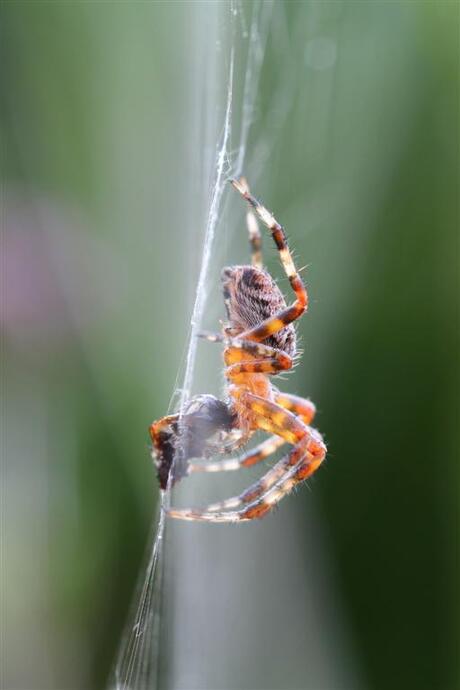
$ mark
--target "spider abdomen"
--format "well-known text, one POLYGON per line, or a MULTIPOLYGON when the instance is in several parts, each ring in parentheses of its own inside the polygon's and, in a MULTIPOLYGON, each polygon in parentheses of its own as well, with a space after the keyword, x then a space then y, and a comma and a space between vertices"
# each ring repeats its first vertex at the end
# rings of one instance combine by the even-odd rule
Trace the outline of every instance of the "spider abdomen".
MULTIPOLYGON (((236 335, 255 327, 287 307, 286 302, 278 286, 270 275, 264 270, 248 265, 225 267, 221 275, 224 298, 229 324, 229 330, 236 335)), ((296 333, 293 325, 289 324, 281 330, 269 336, 264 342, 268 345, 285 352, 292 357, 296 354, 296 333)))

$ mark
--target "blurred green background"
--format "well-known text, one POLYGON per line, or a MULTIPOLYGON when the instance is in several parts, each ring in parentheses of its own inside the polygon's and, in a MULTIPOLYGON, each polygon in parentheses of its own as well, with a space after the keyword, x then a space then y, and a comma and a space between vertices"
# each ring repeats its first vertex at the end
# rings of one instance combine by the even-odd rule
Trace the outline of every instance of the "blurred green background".
MULTIPOLYGON (((4 462, 2 473, 4 524, 2 614, 5 688, 100 688, 105 685, 123 627, 158 492, 148 455, 147 425, 167 411, 185 349, 200 260, 212 162, 222 122, 228 45, 233 30, 236 55, 234 122, 238 129, 251 3, 238 4, 236 23, 225 2, 130 3, 18 2, 1 3, 1 81, 3 299, 2 303, 4 462)), ((459 4, 443 2, 274 2, 244 167, 256 192, 284 223, 311 293, 311 310, 300 326, 305 356, 285 387, 318 402, 318 426, 325 434, 330 456, 311 487, 284 501, 268 528, 295 502, 299 518, 314 494, 363 688, 457 688, 458 616, 458 345, 459 4)), ((224 261, 244 261, 246 246, 243 207, 232 195, 225 197, 225 224, 212 261, 217 273, 224 261)), ((224 312, 217 289, 210 295, 210 328, 224 312)), ((280 276, 274 251, 267 247, 269 269, 280 276)), ((222 688, 251 687, 225 679, 222 688)), ((229 149, 237 152, 238 136, 234 133, 229 149)), ((242 649, 250 653, 251 639, 241 640, 242 649)))

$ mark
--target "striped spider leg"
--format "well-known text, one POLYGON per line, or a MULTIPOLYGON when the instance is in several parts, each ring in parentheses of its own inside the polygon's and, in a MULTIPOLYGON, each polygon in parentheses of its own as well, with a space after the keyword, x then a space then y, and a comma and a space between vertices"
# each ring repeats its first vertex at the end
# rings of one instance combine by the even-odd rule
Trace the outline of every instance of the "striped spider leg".
MULTIPOLYGON (((239 457, 226 459, 213 462, 205 461, 189 462, 189 473, 206 472, 211 472, 234 471, 244 467, 251 467, 266 459, 272 455, 281 447, 287 443, 282 436, 273 435, 239 457)), ((297 415, 308 427, 311 423, 315 415, 316 411, 315 405, 308 399, 286 393, 281 393, 274 391, 274 398, 275 402, 297 415)))
MULTIPOLYGON (((306 424, 304 419, 311 419, 314 413, 314 406, 310 402, 295 397, 279 394, 279 400, 301 413, 297 416, 281 405, 243 390, 240 396, 241 384, 237 380, 249 372, 253 373, 262 371, 266 374, 276 373, 280 370, 289 368, 289 363, 282 358, 277 358, 273 349, 258 343, 240 341, 236 339, 226 339, 226 359, 231 360, 238 349, 259 357, 251 362, 243 362, 229 365, 226 372, 227 377, 234 382, 231 389, 245 407, 253 430, 261 429, 275 435, 261 444, 238 463, 238 467, 252 465, 268 456, 284 443, 291 443, 294 447, 290 453, 285 456, 257 482, 239 496, 209 506, 202 510, 171 510, 169 514, 173 517, 187 520, 215 522, 234 522, 261 517, 299 482, 303 481, 315 471, 324 459, 326 450, 320 435, 306 424), (227 511, 231 508, 240 510, 227 511)), ((224 470, 238 468, 225 464, 236 461, 223 461, 219 463, 213 463, 208 471, 224 470)))
POLYGON ((296 269, 292 256, 288 247, 286 236, 283 228, 266 208, 259 203, 256 198, 252 196, 245 178, 238 180, 232 180, 233 185, 247 201, 260 219, 270 231, 280 256, 281 263, 297 299, 291 306, 271 315, 257 326, 241 334, 241 338, 248 338, 260 342, 272 335, 281 331, 288 325, 299 318, 308 309, 308 295, 305 287, 296 269))
MULTIPOLYGON (((222 336, 212 336, 207 338, 224 344, 225 374, 228 382, 229 408, 235 416, 235 427, 241 429, 247 438, 259 429, 273 435, 235 464, 235 460, 223 461, 219 469, 235 469, 253 464, 267 457, 285 442, 291 444, 293 449, 273 466, 263 477, 240 496, 197 510, 169 510, 169 516, 194 521, 221 522, 245 521, 265 515, 291 490, 315 471, 325 458, 326 448, 319 433, 308 426, 314 415, 314 407, 309 401, 277 392, 271 385, 269 377, 291 369, 296 350, 296 338, 293 323, 307 310, 308 296, 290 253, 283 228, 276 220, 251 194, 244 178, 231 183, 251 205, 248 225, 253 265, 228 267, 223 270, 222 276, 224 297, 229 322, 222 336), (262 268, 261 245, 256 216, 265 224, 270 231, 280 256, 281 262, 296 297, 295 302, 288 307, 278 287, 269 274, 262 268)), ((216 471, 218 463, 211 463, 208 471, 216 471)), ((192 464, 192 471, 196 471, 202 465, 192 464)))

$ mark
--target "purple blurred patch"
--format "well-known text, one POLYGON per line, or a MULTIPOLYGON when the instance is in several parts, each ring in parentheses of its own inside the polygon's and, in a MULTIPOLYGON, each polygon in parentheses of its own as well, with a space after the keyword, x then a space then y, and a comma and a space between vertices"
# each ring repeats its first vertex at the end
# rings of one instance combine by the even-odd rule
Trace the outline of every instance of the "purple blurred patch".
POLYGON ((81 330, 98 327, 109 320, 114 311, 116 290, 112 290, 120 261, 114 257, 113 247, 92 232, 89 223, 85 222, 81 211, 33 194, 29 190, 6 190, 3 201, 3 245, 2 249, 3 269, 3 295, 0 323, 7 345, 22 351, 52 351, 68 346, 81 330))

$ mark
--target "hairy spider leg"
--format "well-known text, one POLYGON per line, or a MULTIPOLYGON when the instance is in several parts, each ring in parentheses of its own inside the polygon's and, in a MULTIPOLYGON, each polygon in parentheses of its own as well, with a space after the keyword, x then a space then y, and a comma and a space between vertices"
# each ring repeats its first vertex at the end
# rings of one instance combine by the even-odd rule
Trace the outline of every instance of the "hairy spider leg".
MULTIPOLYGON (((212 472, 237 470, 241 467, 248 467, 260 462, 272 454, 286 442, 283 438, 275 435, 264 441, 240 458, 234 458, 217 462, 190 463, 189 472, 212 472)), ((254 357, 266 356, 275 360, 280 356, 280 351, 266 345, 252 341, 246 341, 239 338, 230 338, 218 333, 201 332, 198 336, 212 342, 223 342, 227 347, 227 361, 232 362, 237 357, 244 357, 245 352, 254 357), (228 350, 232 348, 237 351, 229 355, 228 350)), ((311 422, 317 410, 311 401, 300 397, 288 394, 274 393, 275 402, 297 414, 308 426, 311 422)), ((288 368, 288 363, 290 359, 285 353, 281 353, 281 369, 288 368)), ((235 371, 232 366, 228 368, 231 378, 235 371)), ((278 362, 275 366, 276 371, 264 373, 277 373, 278 362)))
POLYGON ((238 497, 200 510, 169 510, 170 517, 193 521, 224 522, 237 522, 261 517, 271 510, 275 505, 299 483, 313 474, 323 461, 326 454, 326 448, 319 433, 311 429, 295 415, 277 404, 245 391, 239 392, 235 391, 241 404, 245 405, 253 415, 252 424, 254 429, 258 428, 277 434, 294 446, 291 452, 283 458, 255 484, 238 497), (241 504, 245 506, 237 510, 224 512, 225 508, 235 507, 241 504))
MULTIPOLYGON (((236 451, 243 446, 247 444, 254 432, 248 430, 243 432, 239 431, 235 435, 233 431, 223 433, 228 437, 231 437, 229 441, 214 442, 210 441, 205 441, 204 448, 204 452, 207 456, 211 456, 215 454, 224 455, 236 451)), ((194 468, 194 463, 189 463, 189 472, 196 471, 194 468)))
POLYGON ((299 318, 308 308, 308 295, 305 287, 296 269, 293 258, 288 247, 286 236, 283 228, 266 208, 260 204, 258 200, 252 196, 245 178, 237 180, 231 180, 232 185, 247 201, 261 220, 271 232, 274 241, 279 253, 282 265, 297 299, 293 304, 267 319, 257 326, 241 334, 241 338, 257 341, 262 341, 281 330, 287 325, 299 318))
POLYGON ((276 392, 274 397, 276 402, 284 408, 290 411, 301 418, 307 425, 310 425, 314 418, 316 413, 316 407, 310 399, 288 393, 280 392, 276 392))
MULTIPOLYGON (((218 503, 212 504, 207 507, 207 511, 219 511, 235 507, 251 502, 263 494, 277 482, 297 459, 293 451, 285 456, 257 482, 252 485, 240 495, 218 503)), ((316 409, 313 403, 309 400, 285 393, 275 395, 275 401, 284 408, 297 413, 298 418, 307 426, 309 432, 315 440, 324 446, 322 438, 318 431, 310 428, 310 424, 314 417, 316 409)), ((275 435, 269 438, 266 443, 269 447, 271 441, 276 439, 275 446, 272 452, 284 444, 285 440, 275 435)), ((266 452, 263 457, 257 458, 256 463, 272 453, 266 452)), ((254 461, 239 466, 246 466, 256 464, 254 461)), ((311 474, 317 468, 312 463, 311 474)), ((253 451, 259 450, 258 445, 253 451)))
MULTIPOLYGON (((287 442, 281 437, 276 435, 272 435, 239 458, 231 458, 215 462, 190 463, 189 472, 207 472, 236 471, 243 467, 251 467, 259 463, 273 454, 282 446, 287 442)), ((316 408, 312 401, 298 396, 285 393, 275 393, 274 397, 275 402, 297 415, 305 424, 309 426, 313 420, 316 412, 316 408)))
POLYGON ((190 463, 189 469, 191 473, 200 472, 209 472, 236 471, 243 467, 250 467, 259 463, 274 453, 286 442, 281 436, 272 435, 244 454, 238 458, 231 458, 222 460, 215 462, 202 462, 190 463))
MULTIPOLYGON (((326 453, 326 449, 316 432, 312 432, 311 436, 300 441, 290 454, 274 467, 269 480, 262 488, 262 480, 252 487, 253 492, 251 496, 245 492, 241 501, 233 507, 243 504, 243 507, 236 510, 222 510, 220 504, 214 504, 202 510, 173 510, 169 512, 169 516, 183 520, 214 523, 247 521, 262 517, 275 507, 285 495, 291 492, 296 485, 304 481, 314 473, 323 461, 326 453), (296 463, 292 464, 296 455, 298 459, 296 463)), ((223 502, 227 508, 227 503, 223 502)))
POLYGON ((253 266, 261 270, 263 269, 262 246, 262 238, 258 222, 252 208, 249 208, 247 212, 246 219, 248 231, 251 254, 251 262, 253 266))
MULTIPOLYGON (((239 495, 207 506, 206 511, 213 512, 217 512, 229 509, 234 509, 247 504, 252 503, 266 494, 268 490, 280 481, 293 466, 298 464, 300 455, 300 460, 305 460, 308 466, 307 472, 304 477, 304 480, 317 469, 323 457, 319 461, 311 451, 312 444, 310 439, 306 436, 292 451, 284 456, 259 480, 254 483, 239 495)), ((320 435, 315 429, 309 429, 311 439, 319 444, 324 444, 320 435)), ((323 451, 317 451, 318 455, 323 451)))
POLYGON ((262 373, 270 375, 279 373, 279 371, 291 369, 293 365, 293 359, 284 351, 262 343, 240 337, 229 337, 216 333, 201 332, 198 336, 213 342, 220 342, 224 343, 226 347, 224 351, 224 360, 227 366, 225 374, 228 379, 232 380, 235 375, 244 374, 262 373), (268 367, 264 366, 266 364, 270 365, 268 367))

